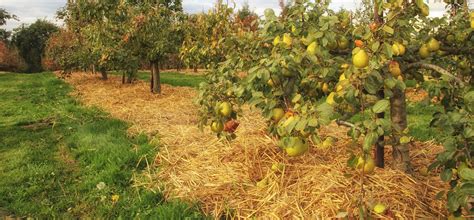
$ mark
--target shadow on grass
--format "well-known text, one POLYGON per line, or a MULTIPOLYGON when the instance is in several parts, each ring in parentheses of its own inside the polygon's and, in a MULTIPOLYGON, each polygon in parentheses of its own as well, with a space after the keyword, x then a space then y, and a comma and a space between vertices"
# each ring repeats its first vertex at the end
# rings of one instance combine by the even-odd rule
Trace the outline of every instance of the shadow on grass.
POLYGON ((204 218, 195 205, 176 201, 165 201, 161 193, 142 187, 133 187, 134 180, 142 176, 148 162, 152 162, 157 150, 156 146, 151 146, 145 134, 131 137, 126 133, 128 126, 125 122, 114 119, 98 109, 83 107, 67 94, 72 90, 68 85, 57 79, 50 73, 29 75, 15 74, 0 74, 0 169, 0 209, 18 217, 32 216, 38 218, 79 218, 88 217, 111 218, 132 218, 175 219, 189 218, 196 219, 204 218))

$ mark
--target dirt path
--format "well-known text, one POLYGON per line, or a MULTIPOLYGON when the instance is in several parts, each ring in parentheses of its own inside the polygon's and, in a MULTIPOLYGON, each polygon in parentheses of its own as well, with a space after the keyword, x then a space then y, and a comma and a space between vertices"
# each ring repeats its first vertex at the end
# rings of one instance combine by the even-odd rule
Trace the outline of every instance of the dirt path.
MULTIPOLYGON (((265 122, 255 111, 248 111, 239 119, 241 123, 237 133, 238 138, 231 143, 219 142, 216 137, 207 131, 201 132, 197 127, 197 106, 193 103, 198 93, 191 88, 163 86, 163 95, 152 95, 149 91, 147 83, 141 82, 131 85, 121 85, 118 77, 112 77, 107 83, 94 76, 82 74, 74 74, 68 81, 76 87, 75 93, 85 104, 99 106, 109 112, 115 117, 131 122, 131 132, 145 132, 158 138, 162 146, 157 159, 161 172, 155 177, 157 186, 163 183, 168 197, 200 202, 204 211, 218 217, 224 213, 232 213, 234 217, 243 218, 253 217, 272 218, 333 218, 342 210, 357 213, 356 198, 362 194, 358 178, 348 178, 358 173, 345 167, 351 142, 345 138, 345 129, 332 125, 322 131, 323 135, 330 135, 340 138, 334 147, 328 150, 312 149, 306 155, 296 158, 289 158, 279 151, 273 140, 265 135, 265 122), (285 170, 281 173, 271 172, 271 165, 276 162, 285 163, 285 170), (267 181, 266 187, 256 187, 256 183, 266 177, 267 181)), ((417 173, 416 178, 388 168, 384 170, 377 169, 375 174, 369 177, 365 189, 368 202, 381 202, 389 206, 389 216, 397 218, 433 218, 441 216, 445 210, 443 201, 435 200, 435 195, 445 186, 436 174, 424 177, 417 173)), ((434 155, 442 149, 431 143, 415 144, 411 152, 415 168, 423 167, 433 161, 434 155)), ((391 159, 387 155, 388 167, 391 159)), ((388 149, 386 155, 391 153, 388 149)))

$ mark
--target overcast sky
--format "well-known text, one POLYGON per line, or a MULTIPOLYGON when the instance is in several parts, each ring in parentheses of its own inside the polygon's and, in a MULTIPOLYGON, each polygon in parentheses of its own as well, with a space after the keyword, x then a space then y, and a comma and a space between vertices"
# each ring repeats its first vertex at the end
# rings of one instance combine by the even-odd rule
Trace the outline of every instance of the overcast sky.
MULTIPOLYGON (((19 16, 19 21, 13 21, 11 20, 7 22, 6 29, 11 30, 16 27, 17 27, 22 23, 32 23, 38 19, 46 19, 54 22, 58 22, 55 18, 55 14, 57 10, 65 5, 66 0, 0 0, 0 8, 4 8, 9 12, 19 16)), ((261 15, 266 8, 272 8, 278 11, 278 0, 234 0, 237 7, 241 7, 244 2, 249 2, 250 8, 261 15)), ((212 7, 215 0, 183 0, 183 5, 186 12, 193 13, 205 11, 212 7)), ((330 8, 337 9, 342 8, 351 9, 355 9, 361 0, 334 0, 330 8)), ((442 2, 442 0, 425 0, 425 3, 429 1, 431 10, 431 15, 435 15, 439 16, 443 13, 444 3, 432 3, 435 2, 442 2)))

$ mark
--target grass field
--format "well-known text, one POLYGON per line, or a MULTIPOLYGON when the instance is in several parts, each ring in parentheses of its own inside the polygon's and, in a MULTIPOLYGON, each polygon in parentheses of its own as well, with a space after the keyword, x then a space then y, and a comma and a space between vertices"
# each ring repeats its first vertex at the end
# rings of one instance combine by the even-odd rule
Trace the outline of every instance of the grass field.
MULTIPOLYGON (((205 81, 205 76, 201 75, 193 75, 185 74, 177 72, 162 72, 160 73, 161 79, 161 83, 166 84, 173 86, 180 86, 198 88, 200 83, 205 81)), ((149 81, 151 77, 149 72, 141 71, 139 71, 137 77, 138 79, 146 81, 149 81)), ((110 72, 114 75, 122 75, 122 73, 120 72, 110 72)))
POLYGON ((135 180, 142 179, 147 166, 146 160, 151 163, 158 148, 150 144, 146 136, 142 135, 131 137, 126 134, 128 125, 122 121, 112 118, 107 114, 97 109, 84 107, 69 95, 71 88, 62 81, 55 78, 53 74, 47 73, 29 75, 8 73, 0 75, 0 219, 4 214, 19 217, 52 218, 82 218, 86 217, 113 218, 122 218, 181 219, 187 217, 195 219, 203 218, 196 206, 176 201, 165 201, 160 193, 133 186, 135 180))

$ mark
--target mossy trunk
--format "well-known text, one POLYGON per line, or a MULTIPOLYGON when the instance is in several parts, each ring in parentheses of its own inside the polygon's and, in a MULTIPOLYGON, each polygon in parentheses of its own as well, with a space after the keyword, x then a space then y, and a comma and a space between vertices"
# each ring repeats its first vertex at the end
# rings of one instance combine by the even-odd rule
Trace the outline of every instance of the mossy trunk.
POLYGON ((155 61, 151 63, 151 76, 152 74, 151 81, 151 89, 152 93, 157 94, 161 94, 161 88, 160 75, 160 71, 159 66, 157 61, 155 61))
POLYGON ((411 172, 412 168, 410 160, 409 149, 408 145, 400 143, 400 139, 404 136, 404 132, 407 127, 407 123, 406 100, 405 91, 398 89, 394 89, 392 98, 390 99, 391 107, 391 119, 393 127, 393 153, 393 168, 407 172, 411 172))

